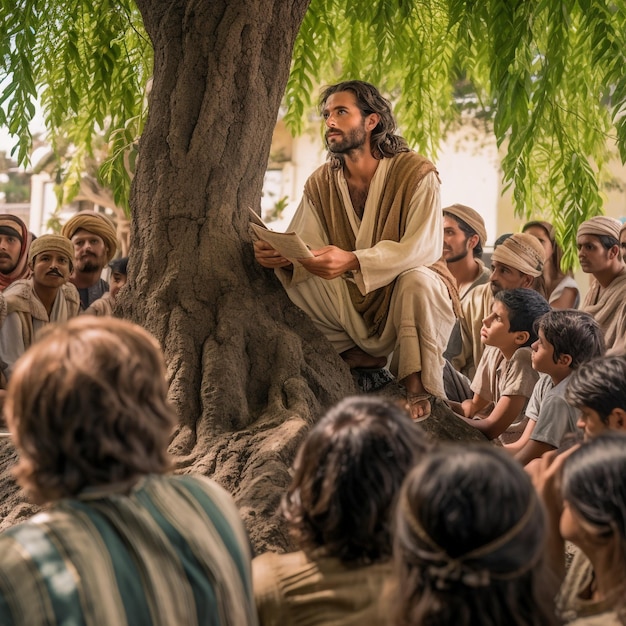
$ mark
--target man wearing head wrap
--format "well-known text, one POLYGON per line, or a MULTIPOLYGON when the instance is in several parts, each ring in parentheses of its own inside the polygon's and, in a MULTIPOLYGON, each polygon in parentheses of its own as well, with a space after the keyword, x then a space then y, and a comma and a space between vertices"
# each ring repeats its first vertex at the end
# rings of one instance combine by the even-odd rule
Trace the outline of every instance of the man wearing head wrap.
POLYGON ((0 218, 0 292, 5 289, 16 280, 30 278, 30 269, 28 265, 28 252, 32 237, 25 223, 17 216, 2 214, 0 218))
POLYGON ((484 351, 484 346, 480 339, 482 320, 491 314, 495 294, 503 289, 532 288, 545 297, 542 274, 544 261, 544 248, 535 236, 522 233, 515 233, 496 248, 493 252, 489 282, 474 289, 462 301, 461 337, 462 341, 461 352, 451 359, 453 367, 471 379, 475 373, 477 365, 484 351))
POLYGON ((488 281, 490 272, 481 261, 483 247, 486 243, 487 235, 484 220, 478 212, 467 206, 459 204, 455 204, 443 209, 443 218, 444 235, 443 256, 451 273, 457 282, 461 299, 473 288, 488 281))
POLYGON ((73 216, 63 227, 61 234, 70 239, 74 247, 74 270, 69 280, 77 287, 80 297, 81 307, 83 311, 107 292, 109 287, 107 282, 101 278, 102 271, 115 255, 117 248, 117 238, 115 226, 108 217, 100 213, 92 211, 83 211, 73 216))
POLYGON ((0 304, 0 351, 2 374, 8 379, 11 374, 14 363, 32 343, 38 330, 49 323, 64 321, 78 314, 80 303, 76 288, 68 282, 73 262, 73 247, 68 239, 59 235, 42 235, 31 244, 27 260, 33 275, 29 279, 16 281, 3 292, 0 304))
POLYGON ((577 232, 578 257, 583 271, 594 276, 581 309, 594 317, 603 330, 607 352, 620 353, 626 351, 626 268, 620 252, 619 242, 622 225, 618 220, 604 216, 596 216, 582 223, 577 232))

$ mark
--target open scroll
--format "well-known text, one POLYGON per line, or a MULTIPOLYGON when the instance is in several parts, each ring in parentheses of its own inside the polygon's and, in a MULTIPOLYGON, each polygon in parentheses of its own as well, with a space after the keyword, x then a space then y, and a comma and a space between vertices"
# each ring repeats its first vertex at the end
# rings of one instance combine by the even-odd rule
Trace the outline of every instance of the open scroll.
POLYGON ((257 238, 268 243, 284 257, 293 263, 298 265, 298 259, 305 258, 309 258, 314 256, 310 250, 296 232, 277 232, 269 229, 258 214, 249 206, 250 225, 254 233, 257 238))

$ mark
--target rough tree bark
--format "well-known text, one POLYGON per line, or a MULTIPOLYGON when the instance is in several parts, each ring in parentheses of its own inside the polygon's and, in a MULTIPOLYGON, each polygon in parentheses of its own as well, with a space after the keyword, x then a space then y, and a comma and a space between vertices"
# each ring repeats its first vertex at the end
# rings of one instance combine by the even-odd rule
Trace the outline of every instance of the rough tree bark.
POLYGON ((133 184, 129 290, 121 303, 123 315, 147 327, 163 345, 171 382, 171 398, 181 419, 171 447, 180 469, 210 474, 234 494, 257 548, 283 548, 288 544, 274 512, 289 478, 288 467, 304 433, 325 407, 355 390, 348 369, 302 313, 291 304, 274 277, 254 262, 248 229, 247 206, 258 206, 273 132, 288 75, 292 47, 309 0, 173 0, 137 0, 156 54, 148 121, 140 143, 137 171, 133 184))

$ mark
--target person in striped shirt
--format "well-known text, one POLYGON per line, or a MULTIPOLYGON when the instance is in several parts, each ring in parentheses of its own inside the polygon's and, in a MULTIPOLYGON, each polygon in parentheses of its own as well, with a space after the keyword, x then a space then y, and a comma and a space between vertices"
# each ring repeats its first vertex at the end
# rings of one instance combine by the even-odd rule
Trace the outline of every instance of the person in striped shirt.
POLYGON ((42 512, 0 534, 0 625, 175 626, 202 624, 240 626, 257 624, 252 592, 248 539, 231 496, 215 483, 204 476, 172 475, 167 446, 177 417, 166 400, 167 386, 163 360, 156 339, 137 326, 119 319, 84 316, 48 329, 17 363, 8 389, 5 413, 19 456, 14 475, 33 501, 46 506, 42 512))

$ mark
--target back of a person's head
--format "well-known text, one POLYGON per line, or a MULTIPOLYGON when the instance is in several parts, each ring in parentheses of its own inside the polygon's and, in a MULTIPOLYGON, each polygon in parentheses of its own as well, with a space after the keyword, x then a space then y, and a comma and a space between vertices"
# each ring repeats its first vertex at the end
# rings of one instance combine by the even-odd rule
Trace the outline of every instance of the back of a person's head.
POLYGON ((5 410, 7 421, 21 456, 15 471, 18 480, 36 502, 41 502, 74 496, 85 488, 129 481, 149 473, 162 473, 170 467, 167 447, 176 417, 166 398, 167 388, 164 364, 158 343, 149 333, 132 323, 109 317, 81 316, 66 323, 47 327, 39 339, 17 362, 8 388, 5 410))
POLYGON ((523 346, 529 346, 538 339, 535 324, 538 318, 550 311, 550 307, 546 299, 534 289, 518 288, 519 289, 503 290, 495 294, 495 299, 503 304, 507 309, 510 327, 510 332, 517 332, 521 331, 529 333, 529 339, 523 346))
POLYGON ((608 422, 609 415, 616 409, 626 410, 626 356, 610 356, 593 359, 583 364, 570 375, 566 391, 566 401, 578 409, 589 408, 596 412, 604 423, 608 422))
POLYGON ((494 447, 479 444, 464 447, 457 444, 443 447, 425 456, 411 472, 402 489, 397 508, 394 554, 397 587, 395 600, 396 624, 403 626, 426 624, 430 626, 492 626, 554 623, 551 595, 542 560, 546 530, 544 512, 529 478, 520 465, 504 452, 494 447))
POLYGON ((576 369, 582 364, 592 359, 603 356, 605 351, 604 334, 598 323, 590 314, 574 309, 559 309, 550 311, 539 318, 536 323, 537 329, 542 331, 547 341, 554 348, 553 357, 554 363, 557 363, 561 355, 569 355, 572 359, 570 365, 571 369, 576 369))
MULTIPOLYGON (((561 487, 563 500, 570 507, 570 512, 583 522, 585 530, 592 535, 599 546, 606 542, 611 542, 616 576, 615 587, 625 586, 626 557, 626 434, 618 431, 609 431, 585 443, 566 459, 563 470, 561 487), (622 575, 616 574, 621 571, 622 575)), ((575 544, 577 539, 570 538, 575 544)))
POLYGON ((345 399, 329 411, 313 428, 299 449, 294 465, 294 476, 283 502, 283 512, 297 546, 310 554, 315 551, 337 558, 347 565, 360 565, 389 559, 392 551, 391 528, 391 509, 403 480, 409 470, 429 446, 425 436, 415 426, 405 411, 395 404, 376 397, 359 396, 345 399))

